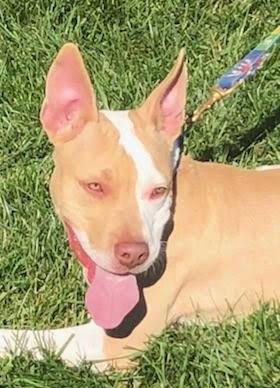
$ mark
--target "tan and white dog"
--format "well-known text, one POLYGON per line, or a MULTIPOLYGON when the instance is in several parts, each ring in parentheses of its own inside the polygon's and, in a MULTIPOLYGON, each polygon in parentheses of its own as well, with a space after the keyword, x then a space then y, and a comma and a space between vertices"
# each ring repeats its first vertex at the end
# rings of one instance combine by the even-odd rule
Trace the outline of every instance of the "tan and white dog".
POLYGON ((265 171, 247 170, 214 163, 201 163, 180 155, 178 143, 184 121, 187 79, 183 49, 172 70, 139 108, 125 111, 98 111, 94 92, 80 53, 74 44, 66 44, 60 51, 50 69, 46 84, 46 95, 41 111, 41 122, 54 148, 55 168, 49 185, 56 212, 66 228, 70 244, 83 267, 88 286, 86 305, 92 319, 87 324, 55 330, 27 331, 0 330, 0 353, 5 356, 9 349, 26 349, 39 356, 43 347, 60 352, 61 358, 69 363, 77 364, 81 361, 108 361, 98 364, 104 367, 112 362, 118 366, 126 365, 126 358, 137 349, 142 349, 150 335, 158 335, 166 325, 182 318, 191 319, 200 316, 214 321, 231 313, 239 315, 251 312, 260 300, 269 301, 280 296, 280 169, 265 171))

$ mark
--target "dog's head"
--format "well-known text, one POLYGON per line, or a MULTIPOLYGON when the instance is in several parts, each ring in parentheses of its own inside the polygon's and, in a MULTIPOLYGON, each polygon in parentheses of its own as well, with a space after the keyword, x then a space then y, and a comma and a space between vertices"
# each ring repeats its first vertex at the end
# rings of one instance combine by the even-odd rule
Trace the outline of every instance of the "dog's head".
POLYGON ((97 105, 94 91, 80 53, 74 44, 65 44, 54 60, 47 77, 45 98, 40 115, 42 124, 54 146, 54 157, 55 167, 51 180, 50 189, 56 211, 66 228, 78 256, 83 257, 85 267, 90 267, 86 260, 91 260, 104 270, 114 274, 139 273, 145 271, 155 260, 160 252, 163 229, 169 218, 172 199, 172 186, 173 170, 178 154, 174 147, 184 121, 184 113, 187 77, 182 49, 172 70, 140 107, 131 110, 115 111, 100 111, 97 105))

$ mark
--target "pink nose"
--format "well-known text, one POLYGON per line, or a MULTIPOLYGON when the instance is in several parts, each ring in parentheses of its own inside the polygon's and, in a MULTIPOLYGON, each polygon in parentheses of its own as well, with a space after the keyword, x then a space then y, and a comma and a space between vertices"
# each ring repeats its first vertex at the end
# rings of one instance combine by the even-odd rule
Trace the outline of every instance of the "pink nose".
POLYGON ((149 249, 147 244, 143 242, 135 242, 133 243, 121 243, 115 244, 114 249, 115 256, 121 264, 125 266, 130 269, 131 269, 145 262, 147 259, 149 255, 149 249))

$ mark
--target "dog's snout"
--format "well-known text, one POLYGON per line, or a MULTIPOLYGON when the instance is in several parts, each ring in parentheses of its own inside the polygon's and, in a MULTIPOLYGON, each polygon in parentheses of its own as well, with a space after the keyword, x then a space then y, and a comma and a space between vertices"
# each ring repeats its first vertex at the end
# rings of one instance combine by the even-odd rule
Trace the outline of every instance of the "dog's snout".
POLYGON ((148 245, 144 242, 138 242, 128 243, 124 242, 126 243, 120 243, 116 244, 114 248, 115 254, 116 259, 120 262, 119 263, 125 266, 130 269, 131 269, 145 262, 147 259, 149 255, 149 249, 148 245))

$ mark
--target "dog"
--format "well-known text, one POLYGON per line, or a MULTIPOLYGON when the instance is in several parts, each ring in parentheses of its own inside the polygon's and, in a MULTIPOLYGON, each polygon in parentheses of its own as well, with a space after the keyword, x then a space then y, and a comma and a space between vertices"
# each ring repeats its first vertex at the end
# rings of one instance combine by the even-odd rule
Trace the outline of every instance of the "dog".
POLYGON ((40 357, 44 348, 59 352, 62 360, 73 366, 84 360, 92 362, 101 370, 111 365, 121 368, 134 364, 130 359, 136 350, 143 349, 150 336, 159 335, 167 325, 182 319, 191 320, 198 317, 214 321, 230 315, 243 316, 254 310, 260 301, 270 301, 280 297, 280 168, 261 171, 244 169, 222 164, 195 161, 189 156, 182 156, 180 144, 185 115, 187 76, 184 50, 181 50, 172 69, 164 80, 155 88, 142 105, 134 109, 118 111, 99 110, 92 84, 77 46, 68 42, 59 51, 47 75, 45 96, 40 115, 42 125, 54 147, 54 169, 50 183, 50 190, 55 210, 67 233, 70 245, 83 269, 88 288, 84 299, 91 321, 83 325, 53 330, 19 331, 4 329, 0 330, 0 350, 3 357, 10 349, 32 351, 35 357, 40 357))

